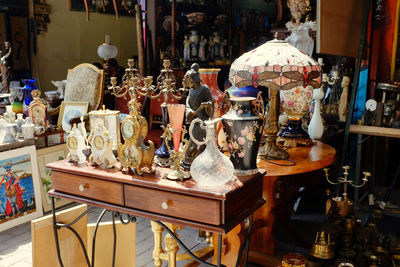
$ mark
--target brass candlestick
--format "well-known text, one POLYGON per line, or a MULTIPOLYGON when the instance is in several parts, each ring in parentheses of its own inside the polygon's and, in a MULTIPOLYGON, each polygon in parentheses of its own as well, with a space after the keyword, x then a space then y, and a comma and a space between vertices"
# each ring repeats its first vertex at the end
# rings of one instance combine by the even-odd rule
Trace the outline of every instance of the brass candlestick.
POLYGON ((137 78, 139 80, 139 84, 142 78, 139 74, 136 68, 134 68, 134 60, 132 59, 128 59, 128 67, 129 68, 125 69, 125 73, 123 77, 122 76, 122 80, 121 85, 117 86, 117 78, 112 76, 110 80, 111 84, 107 89, 112 92, 110 93, 118 98, 122 97, 125 99, 130 87, 131 87, 131 82, 133 78, 137 78))
POLYGON ((173 171, 169 173, 164 177, 173 180, 178 180, 182 181, 190 178, 190 173, 184 171, 184 168, 180 165, 185 156, 185 154, 188 148, 189 141, 185 137, 187 131, 185 126, 182 130, 181 140, 184 145, 183 145, 182 149, 176 150, 171 146, 172 134, 176 131, 171 128, 169 124, 164 128, 164 133, 162 136, 166 142, 166 146, 170 154, 170 159, 173 164, 171 167, 173 171))
POLYGON ((349 214, 352 209, 353 205, 352 201, 348 199, 347 189, 348 185, 352 186, 356 188, 359 188, 365 185, 368 180, 368 178, 372 175, 368 172, 363 172, 364 176, 362 184, 358 185, 354 184, 353 181, 349 180, 348 179, 349 172, 350 166, 343 166, 344 171, 343 175, 345 176, 337 179, 337 182, 332 182, 329 178, 329 168, 324 168, 325 175, 326 179, 330 184, 334 185, 343 184, 343 192, 342 197, 339 197, 332 199, 337 203, 337 207, 339 208, 339 214, 343 216, 345 216, 349 214))

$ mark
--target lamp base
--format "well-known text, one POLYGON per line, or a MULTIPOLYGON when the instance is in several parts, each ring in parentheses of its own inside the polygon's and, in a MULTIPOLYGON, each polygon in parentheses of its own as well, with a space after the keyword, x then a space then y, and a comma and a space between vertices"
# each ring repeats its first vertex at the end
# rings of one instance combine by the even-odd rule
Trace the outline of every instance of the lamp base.
POLYGON ((314 142, 309 138, 290 138, 278 136, 277 143, 285 147, 292 147, 309 146, 313 146, 314 144, 314 142))
POLYGON ((261 148, 259 149, 258 156, 259 156, 266 159, 281 160, 285 160, 289 158, 289 153, 286 151, 280 148, 276 145, 276 136, 273 141, 272 139, 266 141, 265 145, 261 148))
POLYGON ((281 137, 288 138, 293 138, 308 139, 310 138, 308 134, 302 127, 302 119, 293 119, 289 118, 287 127, 281 131, 278 135, 281 137))

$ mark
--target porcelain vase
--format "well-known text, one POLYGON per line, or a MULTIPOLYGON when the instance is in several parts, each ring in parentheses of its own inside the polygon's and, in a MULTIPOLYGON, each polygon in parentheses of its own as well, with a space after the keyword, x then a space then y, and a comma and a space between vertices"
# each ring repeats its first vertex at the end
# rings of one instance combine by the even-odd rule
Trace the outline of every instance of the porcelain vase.
POLYGON ((23 99, 24 112, 25 112, 30 103, 33 99, 31 94, 32 90, 38 89, 34 84, 36 81, 36 79, 22 79, 22 80, 25 85, 22 89, 24 93, 24 101, 23 99))
POLYGON ((235 174, 242 175, 250 175, 255 173, 258 171, 256 162, 258 150, 262 135, 264 123, 262 103, 256 101, 256 98, 252 97, 234 97, 229 99, 231 105, 229 110, 226 114, 222 116, 224 129, 227 135, 227 140, 229 148, 230 157, 235 169, 235 174))
POLYGON ((321 100, 323 99, 324 95, 322 88, 317 88, 319 89, 314 89, 313 94, 313 99, 315 100, 314 111, 310 122, 308 128, 308 133, 311 139, 316 140, 321 139, 323 132, 324 129, 323 124, 321 113, 321 100))
POLYGON ((167 106, 169 118, 170 118, 170 124, 174 132, 173 133, 173 139, 174 149, 179 152, 180 143, 181 139, 182 129, 185 111, 185 105, 181 104, 168 104, 167 106))
POLYGON ((294 138, 309 139, 308 133, 303 130, 302 125, 302 120, 303 116, 307 113, 311 104, 313 92, 313 88, 310 86, 298 86, 288 90, 280 90, 280 94, 281 104, 284 110, 288 116, 288 126, 279 133, 279 136, 286 138, 294 138))

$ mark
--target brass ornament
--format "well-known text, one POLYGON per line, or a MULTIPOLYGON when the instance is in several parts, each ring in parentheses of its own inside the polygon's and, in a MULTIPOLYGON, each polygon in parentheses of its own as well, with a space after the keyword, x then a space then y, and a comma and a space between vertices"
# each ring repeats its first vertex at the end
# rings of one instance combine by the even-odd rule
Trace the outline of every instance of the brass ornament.
POLYGON ((334 257, 334 251, 331 242, 330 238, 330 234, 325 232, 326 231, 320 231, 322 232, 317 232, 316 238, 314 243, 310 252, 310 255, 316 258, 323 259, 330 259, 334 257))

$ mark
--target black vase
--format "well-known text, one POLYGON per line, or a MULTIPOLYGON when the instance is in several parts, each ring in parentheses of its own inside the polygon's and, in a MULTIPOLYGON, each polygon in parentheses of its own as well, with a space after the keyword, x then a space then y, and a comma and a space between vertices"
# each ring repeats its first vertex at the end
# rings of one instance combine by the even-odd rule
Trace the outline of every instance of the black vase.
POLYGON ((233 97, 229 99, 231 106, 228 112, 222 116, 224 129, 227 136, 227 141, 231 160, 234 166, 235 174, 240 175, 250 175, 254 174, 258 171, 257 164, 257 155, 262 135, 264 123, 263 105, 262 101, 256 101, 256 98, 252 97, 233 97))

